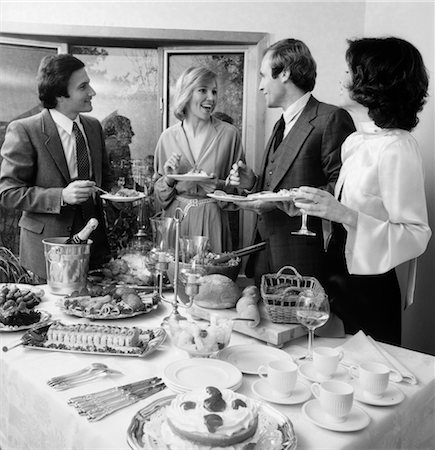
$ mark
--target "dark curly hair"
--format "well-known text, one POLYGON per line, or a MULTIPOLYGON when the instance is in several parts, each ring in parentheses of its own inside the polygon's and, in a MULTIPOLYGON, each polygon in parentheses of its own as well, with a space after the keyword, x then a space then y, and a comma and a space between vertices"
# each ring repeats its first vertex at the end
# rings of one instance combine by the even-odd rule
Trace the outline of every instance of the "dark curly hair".
POLYGON ((350 96, 355 101, 368 108, 369 117, 381 128, 397 128, 411 131, 418 123, 417 115, 422 109, 428 94, 428 75, 420 52, 411 44, 405 40, 393 37, 384 38, 366 38, 355 40, 348 40, 349 47, 346 52, 346 58, 351 74, 351 81, 348 87, 350 96))
POLYGON ((51 55, 44 57, 41 61, 38 71, 37 81, 38 85, 39 98, 43 106, 48 109, 55 108, 57 104, 57 97, 69 97, 68 90, 68 84, 72 73, 86 66, 82 61, 69 54, 60 54, 58 55, 51 55))
POLYGON ((304 42, 296 39, 284 39, 275 43, 265 50, 270 56, 270 61, 272 77, 275 78, 284 70, 289 70, 292 83, 305 92, 311 91, 314 89, 316 78, 316 63, 313 58, 309 49, 304 42))

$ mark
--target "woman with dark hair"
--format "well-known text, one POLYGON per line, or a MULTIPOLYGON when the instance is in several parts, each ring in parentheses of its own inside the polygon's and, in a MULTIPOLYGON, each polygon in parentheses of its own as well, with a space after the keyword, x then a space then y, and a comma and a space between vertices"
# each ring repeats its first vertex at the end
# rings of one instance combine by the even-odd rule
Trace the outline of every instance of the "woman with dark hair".
POLYGON ((383 38, 368 38, 350 41, 346 54, 348 80, 343 86, 349 90, 348 106, 356 119, 357 131, 348 137, 342 147, 342 167, 335 191, 335 197, 326 191, 303 186, 304 197, 313 202, 309 204, 296 201, 294 205, 312 215, 333 221, 333 231, 328 248, 330 276, 326 287, 332 300, 331 309, 343 320, 346 332, 352 334, 362 330, 377 340, 399 345, 401 341, 401 298, 395 267, 410 260, 411 267, 407 291, 411 293, 415 280, 415 259, 425 251, 431 235, 428 220, 424 186, 422 161, 417 142, 410 132, 418 122, 417 114, 421 111, 427 95, 428 77, 420 52, 407 41, 393 37, 383 38))
POLYGON ((240 159, 244 159, 240 136, 237 128, 212 116, 217 102, 217 77, 215 73, 203 67, 193 67, 186 70, 177 81, 174 114, 180 120, 177 124, 165 130, 160 136, 155 152, 155 171, 158 178, 155 184, 155 196, 159 207, 164 210, 164 216, 172 217, 176 208, 180 207, 187 213, 181 224, 181 235, 200 235, 208 237, 211 250, 216 253, 231 250, 231 236, 227 211, 222 208, 229 207, 226 203, 213 201, 207 194, 218 190, 231 190, 226 180, 233 164, 240 159), (167 175, 176 174, 184 174, 193 170, 203 171, 213 177, 204 181, 176 181, 167 175))

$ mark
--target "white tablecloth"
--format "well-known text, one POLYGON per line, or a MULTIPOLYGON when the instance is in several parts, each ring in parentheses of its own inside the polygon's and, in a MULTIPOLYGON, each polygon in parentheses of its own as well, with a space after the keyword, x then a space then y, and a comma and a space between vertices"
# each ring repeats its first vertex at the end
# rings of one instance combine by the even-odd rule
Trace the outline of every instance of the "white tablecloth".
MULTIPOLYGON (((133 416, 150 401, 146 399, 113 414, 98 422, 90 423, 66 403, 69 398, 154 376, 161 376, 166 365, 174 360, 188 358, 186 353, 172 346, 169 340, 157 351, 145 358, 74 354, 27 349, 20 347, 6 353, 2 352, 0 362, 0 446, 2 450, 54 450, 81 449, 92 450, 127 449, 126 432, 133 416), (80 369, 93 362, 101 362, 124 373, 120 376, 102 379, 66 391, 56 392, 45 383, 51 377, 80 369)), ((420 382, 414 386, 401 383, 399 387, 405 393, 406 399, 397 406, 381 407, 358 404, 372 418, 368 428, 357 432, 341 433, 320 428, 305 419, 301 412, 302 405, 286 406, 272 405, 291 419, 298 439, 298 449, 434 449, 435 357, 396 347, 384 346, 389 352, 413 371, 420 382)), ((135 325, 147 328, 158 326, 171 309, 163 303, 157 310, 145 315, 116 322, 128 326, 135 325)), ((75 318, 61 313, 56 304, 57 296, 47 295, 39 308, 51 312, 54 318, 60 319, 65 323, 87 322, 86 319, 75 318)), ((289 343, 283 350, 293 356, 301 354, 306 344, 306 337, 289 343)), ((244 375, 242 387, 237 391, 252 397, 251 385, 258 378, 253 375, 244 375)), ((22 332, 12 333, 2 332, 0 336, 0 346, 9 346, 21 336, 22 332)), ((234 332, 230 344, 263 344, 259 341, 234 332)), ((315 345, 341 346, 346 340, 316 338, 315 345)), ((168 390, 164 391, 158 395, 166 395, 168 390)), ((103 322, 114 324, 113 320, 103 322)))

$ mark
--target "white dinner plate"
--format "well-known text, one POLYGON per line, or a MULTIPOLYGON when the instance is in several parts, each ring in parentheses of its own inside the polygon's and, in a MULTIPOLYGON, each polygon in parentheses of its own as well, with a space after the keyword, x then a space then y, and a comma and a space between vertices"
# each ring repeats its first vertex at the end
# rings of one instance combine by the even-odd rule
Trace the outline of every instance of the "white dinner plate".
POLYGON ((226 389, 236 386, 241 383, 242 377, 242 373, 234 366, 224 361, 217 360, 206 358, 193 358, 180 360, 169 364, 164 370, 162 377, 164 381, 177 389, 184 391, 191 390, 195 388, 210 386, 215 386, 219 388, 226 389))
POLYGON ((244 202, 249 201, 249 197, 232 194, 228 194, 222 191, 218 191, 220 192, 217 192, 206 194, 210 197, 214 199, 219 201, 230 202, 244 202))
POLYGON ((196 173, 186 173, 184 174, 168 174, 167 177, 172 179, 176 181, 202 181, 207 180, 212 178, 212 176, 211 175, 196 173))
POLYGON ((302 412, 305 418, 318 426, 329 430, 343 432, 351 432, 360 430, 366 428, 370 422, 370 418, 367 413, 360 408, 354 405, 353 406, 349 414, 344 422, 331 422, 323 411, 318 400, 311 400, 304 404, 302 408, 302 412))
POLYGON ((238 368, 242 372, 246 374, 258 374, 258 369, 261 365, 265 365, 273 360, 282 359, 291 360, 291 356, 283 351, 273 347, 264 345, 248 344, 246 345, 237 345, 228 347, 218 352, 217 357, 219 359, 227 362, 238 368))
POLYGON ((405 398, 405 394, 399 388, 395 386, 390 383, 387 388, 382 397, 378 398, 375 398, 371 396, 367 396, 357 382, 353 383, 354 389, 354 397, 357 401, 371 405, 378 406, 389 406, 396 405, 402 402, 405 398))
POLYGON ((279 404, 289 405, 302 403, 308 400, 311 396, 311 391, 309 387, 300 381, 297 381, 295 388, 292 392, 291 395, 285 396, 274 391, 271 388, 267 381, 263 379, 258 379, 251 387, 252 391, 260 398, 266 401, 279 404))
POLYGON ((298 370, 300 375, 310 381, 315 382, 320 382, 328 380, 344 380, 349 378, 348 370, 343 366, 339 364, 336 372, 332 376, 328 378, 319 374, 315 369, 312 362, 306 362, 299 366, 298 370))
MULTIPOLYGON (((188 391, 192 389, 190 387, 186 388, 182 388, 176 385, 174 385, 166 379, 165 378, 165 383, 168 389, 169 389, 176 393, 183 393, 188 391)), ((233 386, 228 386, 227 389, 234 391, 236 391, 241 387, 243 379, 242 381, 241 379, 238 383, 233 386)))
POLYGON ((122 203, 133 202, 142 199, 146 197, 144 193, 138 192, 137 195, 133 196, 124 196, 112 194, 102 194, 100 197, 103 199, 114 202, 118 202, 122 203))

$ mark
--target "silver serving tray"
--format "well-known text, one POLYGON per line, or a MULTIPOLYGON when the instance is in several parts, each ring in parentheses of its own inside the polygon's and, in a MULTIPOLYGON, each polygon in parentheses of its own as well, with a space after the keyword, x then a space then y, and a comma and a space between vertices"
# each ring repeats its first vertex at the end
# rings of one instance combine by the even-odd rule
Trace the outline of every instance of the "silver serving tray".
POLYGON ((99 351, 85 351, 73 349, 62 349, 52 348, 41 346, 35 345, 31 343, 23 341, 23 346, 26 348, 49 351, 86 354, 112 356, 124 356, 137 357, 142 358, 147 356, 156 350, 165 340, 167 335, 165 330, 162 328, 153 329, 155 335, 154 339, 150 340, 146 348, 140 353, 126 353, 110 351, 105 352, 99 351))
MULTIPOLYGON (((127 431, 127 442, 132 450, 158 450, 164 448, 168 448, 162 443, 153 441, 143 434, 143 425, 151 416, 161 408, 168 405, 177 395, 169 395, 160 398, 149 404, 136 413, 131 422, 127 431)), ((295 450, 297 446, 297 442, 292 423, 287 417, 266 403, 254 399, 250 399, 259 406, 259 411, 272 418, 277 422, 283 437, 283 443, 282 450, 295 450)))
POLYGON ((41 313, 40 320, 31 324, 19 326, 11 326, 5 325, 2 323, 0 323, 0 332, 15 332, 19 331, 28 330, 34 327, 38 327, 42 324, 50 319, 51 315, 51 314, 45 311, 41 310, 34 310, 41 313))

